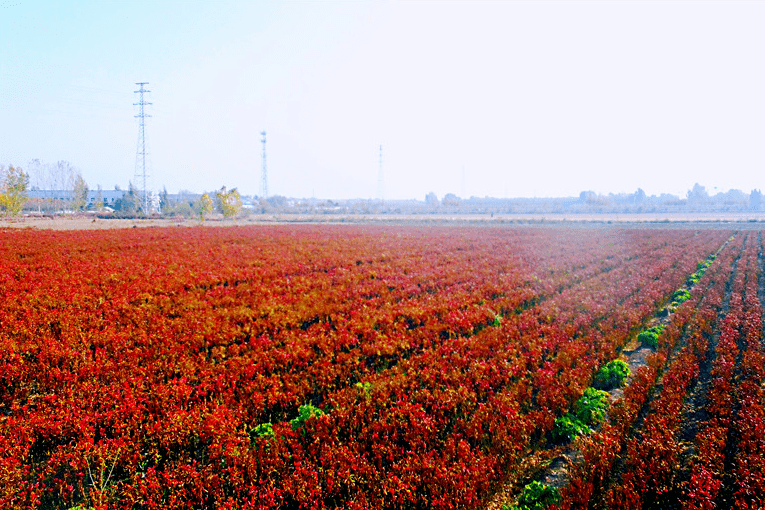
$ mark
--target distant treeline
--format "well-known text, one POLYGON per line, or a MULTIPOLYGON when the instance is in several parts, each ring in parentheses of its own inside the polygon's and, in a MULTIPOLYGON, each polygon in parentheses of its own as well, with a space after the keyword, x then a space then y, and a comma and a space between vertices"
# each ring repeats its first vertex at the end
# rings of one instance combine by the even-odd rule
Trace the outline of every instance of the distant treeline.
POLYGON ((424 200, 338 200, 290 199, 283 197, 270 197, 263 211, 274 210, 287 213, 362 214, 383 214, 387 213, 406 214, 566 214, 619 213, 623 214, 658 213, 719 212, 753 212, 762 211, 765 204, 762 193, 757 189, 747 193, 737 190, 711 195, 697 183, 685 198, 667 194, 649 196, 640 189, 631 194, 598 194, 592 191, 582 191, 578 197, 546 198, 512 198, 472 197, 464 199, 450 193, 439 199, 434 193, 429 193, 424 200))
POLYGON ((508 198, 478 197, 462 198, 450 193, 440 198, 434 193, 429 193, 421 200, 352 199, 348 200, 304 199, 275 196, 264 197, 240 195, 236 188, 197 193, 183 190, 171 195, 165 188, 160 193, 148 192, 146 196, 132 182, 125 191, 116 185, 113 190, 104 190, 100 185, 94 190, 89 187, 78 169, 64 160, 50 165, 34 159, 25 170, 19 167, 0 165, 0 214, 34 213, 53 214, 90 211, 117 216, 155 215, 205 218, 216 213, 228 218, 252 214, 552 214, 724 213, 743 213, 764 211, 765 201, 760 190, 753 190, 748 193, 736 189, 712 195, 697 182, 684 198, 672 194, 648 195, 641 189, 629 194, 599 194, 592 191, 582 191, 578 197, 546 198, 508 198))

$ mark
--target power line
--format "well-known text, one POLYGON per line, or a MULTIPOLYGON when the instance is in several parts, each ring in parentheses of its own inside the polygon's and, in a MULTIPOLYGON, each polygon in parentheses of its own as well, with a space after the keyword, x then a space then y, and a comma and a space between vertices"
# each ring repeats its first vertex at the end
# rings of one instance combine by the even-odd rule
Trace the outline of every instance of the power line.
POLYGON ((144 107, 153 104, 144 100, 144 94, 151 91, 144 89, 144 85, 148 85, 148 82, 138 82, 139 90, 133 92, 139 94, 139 102, 134 104, 134 106, 139 106, 139 114, 134 116, 139 119, 139 131, 138 144, 136 156, 135 178, 142 179, 142 207, 144 214, 149 214, 149 196, 147 192, 147 179, 148 177, 146 165, 146 156, 145 123, 145 118, 152 116, 145 113, 144 107))

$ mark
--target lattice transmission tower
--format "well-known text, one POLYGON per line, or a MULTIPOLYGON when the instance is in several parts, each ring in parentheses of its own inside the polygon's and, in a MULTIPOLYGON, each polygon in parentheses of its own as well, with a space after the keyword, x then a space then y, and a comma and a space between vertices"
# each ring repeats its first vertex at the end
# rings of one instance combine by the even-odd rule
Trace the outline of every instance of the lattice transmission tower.
POLYGON ((135 117, 139 119, 139 130, 137 146, 135 170, 135 179, 141 183, 141 207, 144 214, 150 213, 150 199, 147 187, 147 182, 150 177, 147 168, 146 160, 147 152, 146 148, 145 125, 145 119, 152 116, 145 112, 145 107, 153 104, 144 100, 144 94, 151 91, 144 89, 144 85, 148 85, 148 82, 138 82, 139 90, 133 92, 139 94, 139 102, 134 104, 134 106, 139 106, 139 112, 135 117))
POLYGON ((260 189, 261 197, 267 198, 269 193, 268 188, 267 162, 266 149, 266 131, 261 132, 262 140, 261 138, 262 146, 262 161, 261 176, 260 189))

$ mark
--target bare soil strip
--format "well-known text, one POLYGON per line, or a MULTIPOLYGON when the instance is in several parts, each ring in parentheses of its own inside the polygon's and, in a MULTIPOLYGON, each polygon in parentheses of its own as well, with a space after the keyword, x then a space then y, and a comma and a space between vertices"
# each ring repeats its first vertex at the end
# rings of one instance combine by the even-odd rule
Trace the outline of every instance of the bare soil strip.
POLYGON ((605 227, 626 228, 709 228, 746 230, 751 229, 762 229, 765 224, 765 213, 739 214, 677 214, 633 214, 629 215, 599 214, 566 215, 558 214, 457 214, 436 213, 432 214, 251 214, 232 220, 225 220, 220 216, 214 216, 203 222, 193 218, 178 217, 170 218, 104 218, 91 214, 73 214, 49 216, 37 215, 14 217, 0 217, 0 228, 26 228, 64 230, 80 230, 147 227, 180 227, 213 226, 304 224, 370 224, 393 225, 448 225, 497 226, 550 225, 571 227, 600 225, 605 227))

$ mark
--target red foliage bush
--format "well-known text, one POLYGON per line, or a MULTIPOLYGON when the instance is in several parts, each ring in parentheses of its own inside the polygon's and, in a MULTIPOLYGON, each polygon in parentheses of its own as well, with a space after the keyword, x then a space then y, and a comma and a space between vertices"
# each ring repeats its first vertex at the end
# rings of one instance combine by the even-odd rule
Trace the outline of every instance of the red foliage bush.
MULTIPOLYGON (((591 382, 597 368, 612 357, 728 234, 720 231, 659 230, 509 229, 340 227, 267 227, 166 229, 96 232, 0 232, 0 486, 0 505, 10 508, 68 508, 79 504, 110 508, 474 508, 481 505, 531 444, 539 442, 591 382), (290 423, 305 403, 322 410, 296 429, 290 423), (254 431, 270 422, 272 434, 254 431)), ((641 372, 617 409, 625 419, 606 426, 591 446, 610 452, 600 471, 604 470, 667 355, 663 353, 641 372)), ((688 366, 673 376, 681 383, 693 375, 688 366)), ((697 321, 713 320, 699 310, 697 321)))

